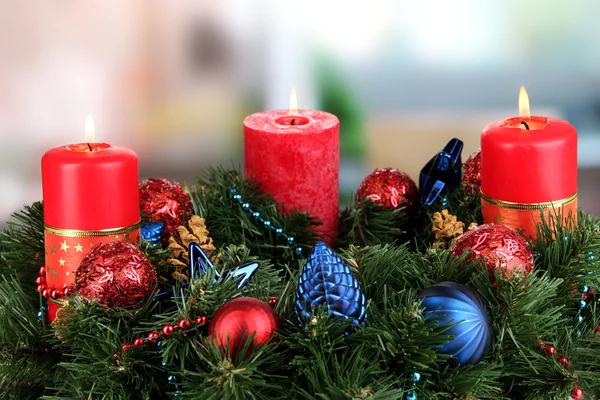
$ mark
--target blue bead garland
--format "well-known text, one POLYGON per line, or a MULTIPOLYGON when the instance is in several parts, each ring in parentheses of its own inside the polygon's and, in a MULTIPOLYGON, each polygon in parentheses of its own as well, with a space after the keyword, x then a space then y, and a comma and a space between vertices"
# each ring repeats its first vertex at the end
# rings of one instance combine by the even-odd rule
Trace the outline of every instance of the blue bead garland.
MULTIPOLYGON (((272 222, 263 218, 259 211, 253 210, 251 205, 249 202, 243 201, 243 198, 241 194, 239 194, 236 188, 230 188, 229 191, 231 194, 234 201, 240 204, 243 210, 248 212, 255 220, 262 222, 265 229, 274 231, 276 236, 282 238, 286 241, 287 245, 292 246, 295 242, 295 238, 284 233, 282 228, 274 226, 272 222)), ((299 256, 302 256, 304 249, 297 245, 294 249, 294 253, 299 256)))

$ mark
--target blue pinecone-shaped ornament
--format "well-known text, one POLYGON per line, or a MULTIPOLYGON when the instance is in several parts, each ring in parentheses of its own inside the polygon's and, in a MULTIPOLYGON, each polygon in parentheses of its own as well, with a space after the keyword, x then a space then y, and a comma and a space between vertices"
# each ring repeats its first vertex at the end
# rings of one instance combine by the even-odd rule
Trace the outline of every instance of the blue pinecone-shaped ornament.
POLYGON ((344 319, 353 318, 355 326, 360 324, 366 319, 366 299, 360 288, 358 281, 352 274, 349 268, 335 252, 322 242, 317 242, 314 247, 304 267, 298 283, 295 308, 301 323, 305 323, 310 317, 311 311, 325 305, 330 314, 344 319))
POLYGON ((141 223, 141 238, 152 243, 153 245, 157 245, 161 243, 162 236, 164 229, 165 224, 163 222, 155 221, 146 221, 141 223))

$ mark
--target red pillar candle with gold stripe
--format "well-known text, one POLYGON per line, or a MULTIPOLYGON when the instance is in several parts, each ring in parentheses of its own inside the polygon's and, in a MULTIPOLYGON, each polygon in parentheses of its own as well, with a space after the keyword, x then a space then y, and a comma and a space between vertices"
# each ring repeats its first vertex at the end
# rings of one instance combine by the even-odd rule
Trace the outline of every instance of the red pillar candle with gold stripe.
POLYGON ((576 219, 577 205, 577 133, 574 127, 566 121, 547 117, 529 116, 529 103, 526 91, 522 87, 519 99, 520 116, 492 123, 483 130, 481 137, 481 148, 482 210, 484 222, 500 223, 516 229, 522 229, 526 236, 536 237, 536 225, 540 222, 542 209, 547 221, 560 211, 564 218, 560 223, 564 223, 569 214, 576 219))
MULTIPOLYGON (((113 146, 105 143, 93 143, 93 124, 88 116, 86 127, 86 143, 62 146, 50 150, 42 157, 42 171, 44 210, 46 281, 49 289, 61 289, 74 283, 75 273, 81 261, 95 244, 119 240, 137 243, 139 239, 140 216, 138 182, 138 156, 130 149, 113 146)), ((59 307, 51 301, 48 306, 49 321, 54 320, 59 307)))

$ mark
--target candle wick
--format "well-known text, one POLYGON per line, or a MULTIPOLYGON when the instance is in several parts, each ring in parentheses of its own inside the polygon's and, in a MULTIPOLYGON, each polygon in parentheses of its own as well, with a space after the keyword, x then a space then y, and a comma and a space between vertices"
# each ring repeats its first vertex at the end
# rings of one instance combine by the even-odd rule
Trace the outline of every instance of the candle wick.
POLYGON ((291 125, 295 125, 295 119, 292 119, 291 124, 291 125))
POLYGON ((526 130, 529 130, 530 129, 528 125, 525 121, 521 121, 521 124, 525 126, 526 130))
POLYGON ((88 147, 90 152, 93 151, 90 143, 87 143, 88 147))

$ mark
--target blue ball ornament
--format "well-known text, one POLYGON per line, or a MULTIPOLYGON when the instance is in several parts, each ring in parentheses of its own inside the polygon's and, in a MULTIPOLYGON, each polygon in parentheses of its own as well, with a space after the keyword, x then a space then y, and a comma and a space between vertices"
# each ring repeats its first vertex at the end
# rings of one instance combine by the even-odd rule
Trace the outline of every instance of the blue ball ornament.
POLYGON ((142 239, 151 243, 154 245, 157 245, 161 243, 163 233, 165 224, 163 222, 155 221, 146 221, 141 223, 140 231, 142 239))
POLYGON ((453 336, 452 340, 442 345, 438 352, 451 355, 450 364, 455 365, 475 364, 483 359, 489 349, 492 342, 492 332, 489 311, 482 296, 466 286, 458 283, 450 282, 441 282, 423 290, 418 294, 422 299, 422 305, 425 309, 424 314, 427 320, 435 320, 442 326, 452 326, 443 333, 453 336))
POLYGON ((316 242, 299 278, 296 294, 295 308, 301 323, 305 323, 310 317, 312 311, 324 305, 330 314, 343 319, 353 318, 355 326, 360 324, 366 319, 366 299, 360 288, 358 281, 352 274, 349 268, 339 256, 323 242, 316 242))

